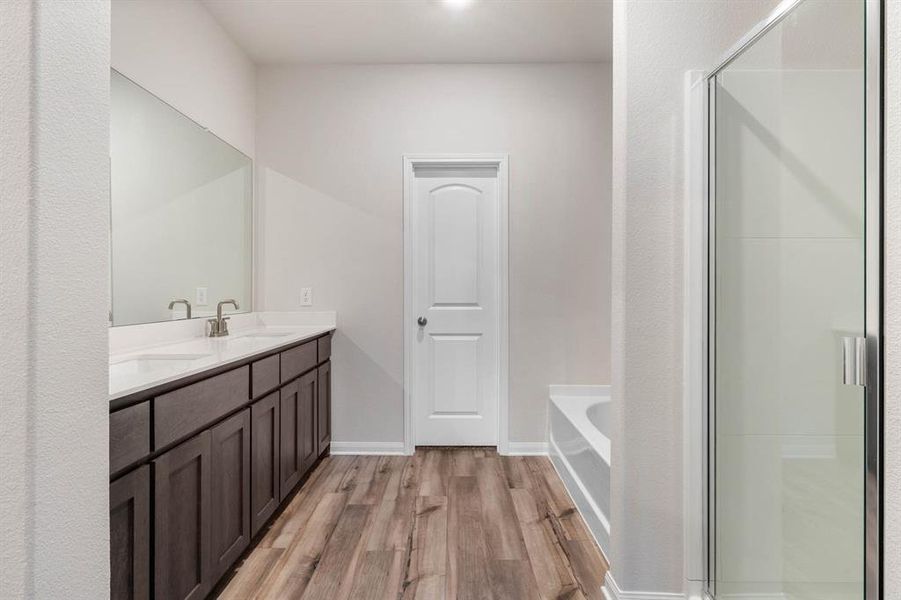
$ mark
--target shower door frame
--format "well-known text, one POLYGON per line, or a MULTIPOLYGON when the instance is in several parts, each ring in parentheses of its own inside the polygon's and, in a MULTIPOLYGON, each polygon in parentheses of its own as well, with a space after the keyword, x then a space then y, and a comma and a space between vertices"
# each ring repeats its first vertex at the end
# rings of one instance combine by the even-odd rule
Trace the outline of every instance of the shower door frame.
MULTIPOLYGON (((863 0, 865 7, 865 94, 865 280, 866 390, 865 394, 864 549, 864 600, 880 600, 882 596, 882 547, 883 347, 883 80, 884 0, 863 0)), ((715 78, 720 72, 806 0, 783 0, 770 14, 736 43, 713 69, 705 73, 703 82, 706 87, 705 125, 706 147, 706 196, 704 222, 705 247, 704 268, 706 272, 703 296, 706 329, 702 335, 705 356, 703 380, 705 385, 703 402, 705 411, 703 427, 705 431, 702 472, 704 512, 704 591, 708 598, 715 598, 715 400, 714 396, 715 282, 715 190, 716 158, 715 113, 716 109, 715 78)))

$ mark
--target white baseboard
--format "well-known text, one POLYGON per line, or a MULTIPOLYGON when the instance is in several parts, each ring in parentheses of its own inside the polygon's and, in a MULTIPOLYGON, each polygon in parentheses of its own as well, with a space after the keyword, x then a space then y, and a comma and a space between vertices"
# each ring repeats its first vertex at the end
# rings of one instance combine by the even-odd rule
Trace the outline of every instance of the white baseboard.
POLYGON ((607 571, 602 591, 606 600, 685 600, 686 596, 682 593, 666 592, 656 592, 624 591, 619 588, 611 572, 607 571))
POLYGON ((514 456, 543 456, 548 454, 548 442, 507 442, 506 451, 501 451, 501 455, 514 456))
POLYGON ((685 596, 686 600, 711 600, 710 596, 706 593, 704 582, 696 580, 686 580, 686 587, 685 596))
POLYGON ((332 441, 330 445, 330 454, 335 455, 405 455, 404 442, 346 442, 332 441))

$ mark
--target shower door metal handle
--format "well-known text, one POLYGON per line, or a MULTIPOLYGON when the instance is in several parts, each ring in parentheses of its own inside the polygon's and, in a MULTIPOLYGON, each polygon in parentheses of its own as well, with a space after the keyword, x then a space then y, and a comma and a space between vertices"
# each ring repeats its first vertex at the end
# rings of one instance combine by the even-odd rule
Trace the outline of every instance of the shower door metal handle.
POLYGON ((842 340, 843 372, 843 384, 848 385, 866 387, 866 337, 844 336, 842 340))

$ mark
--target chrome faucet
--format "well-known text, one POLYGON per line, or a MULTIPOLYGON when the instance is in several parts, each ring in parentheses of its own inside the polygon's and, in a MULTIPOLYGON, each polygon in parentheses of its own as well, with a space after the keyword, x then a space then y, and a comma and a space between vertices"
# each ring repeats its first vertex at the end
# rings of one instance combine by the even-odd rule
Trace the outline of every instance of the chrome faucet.
POLYGON ((169 304, 167 309, 172 310, 176 304, 184 304, 186 307, 187 319, 192 319, 192 310, 191 303, 186 299, 173 299, 169 304))
POLYGON ((235 310, 239 310, 239 306, 236 300, 232 299, 225 299, 217 303, 217 317, 214 319, 209 319, 208 323, 210 326, 209 337, 221 337, 229 335, 227 323, 228 317, 222 317, 222 309, 223 305, 232 304, 235 310))

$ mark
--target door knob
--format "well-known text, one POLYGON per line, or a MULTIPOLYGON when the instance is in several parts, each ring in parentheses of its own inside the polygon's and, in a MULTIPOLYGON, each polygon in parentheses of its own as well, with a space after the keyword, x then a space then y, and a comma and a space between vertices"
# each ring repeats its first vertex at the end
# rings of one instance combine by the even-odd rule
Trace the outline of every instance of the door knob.
POLYGON ((418 326, 422 327, 426 326, 428 321, 427 318, 420 316, 417 320, 418 326))

